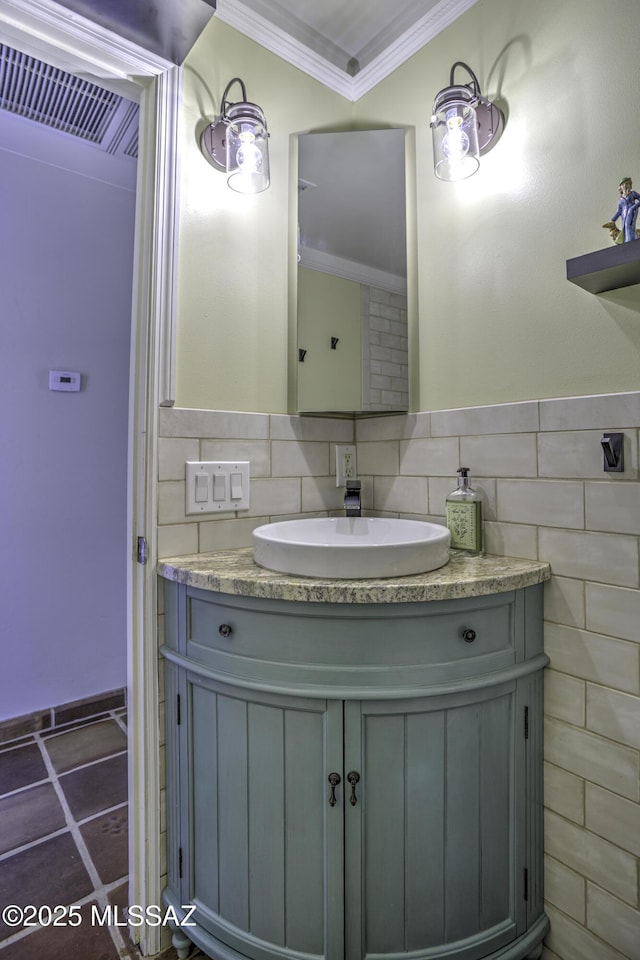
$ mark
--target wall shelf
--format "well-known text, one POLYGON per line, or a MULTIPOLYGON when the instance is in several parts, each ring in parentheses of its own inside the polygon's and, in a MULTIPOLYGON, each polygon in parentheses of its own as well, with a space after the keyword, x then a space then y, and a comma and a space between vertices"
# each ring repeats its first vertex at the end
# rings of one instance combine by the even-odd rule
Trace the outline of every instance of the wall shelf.
POLYGON ((584 255, 566 261, 567 279, 590 292, 596 294, 640 283, 640 241, 630 241, 615 245, 584 255))

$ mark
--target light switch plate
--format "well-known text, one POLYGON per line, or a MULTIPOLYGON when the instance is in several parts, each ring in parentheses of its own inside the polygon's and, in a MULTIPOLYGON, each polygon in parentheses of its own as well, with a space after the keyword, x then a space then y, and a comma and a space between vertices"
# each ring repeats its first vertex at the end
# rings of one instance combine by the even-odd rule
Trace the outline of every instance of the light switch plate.
POLYGON ((250 467, 249 462, 228 461, 222 462, 212 462, 192 461, 185 464, 186 494, 185 511, 187 515, 200 514, 210 514, 222 512, 232 512, 249 509, 250 497, 249 485, 250 467), (206 498, 202 499, 202 492, 206 487, 206 498), (206 476, 206 485, 202 478, 206 476), (198 489, 198 498, 196 498, 196 489, 198 489))

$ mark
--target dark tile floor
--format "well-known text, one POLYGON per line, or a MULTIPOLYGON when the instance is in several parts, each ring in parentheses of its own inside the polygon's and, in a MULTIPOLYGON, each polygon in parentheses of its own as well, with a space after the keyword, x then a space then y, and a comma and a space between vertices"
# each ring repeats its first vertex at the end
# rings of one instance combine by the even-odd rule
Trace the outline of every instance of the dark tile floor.
MULTIPOLYGON (((111 919, 123 920, 128 901, 128 833, 126 709, 114 709, 99 716, 24 736, 9 742, 0 743, 0 960, 139 960, 140 954, 129 938, 126 927, 107 922, 111 919), (9 927, 1 911, 8 906, 43 908, 44 925, 9 927), (51 926, 47 907, 74 907, 77 925, 51 926), (96 919, 106 917, 103 926, 96 919)), ((177 955, 171 947, 157 960, 176 960, 177 955)), ((207 959, 194 948, 190 957, 207 959)))
POLYGON ((28 736, 0 745, 0 906, 32 907, 35 921, 39 907, 45 925, 29 927, 8 925, 4 916, 0 920, 0 960, 117 960, 140 957, 128 938, 126 928, 93 922, 110 905, 126 906, 128 865, 127 766, 126 714, 122 708, 96 718, 28 736), (79 907, 78 925, 51 926, 47 908, 59 905, 79 907))

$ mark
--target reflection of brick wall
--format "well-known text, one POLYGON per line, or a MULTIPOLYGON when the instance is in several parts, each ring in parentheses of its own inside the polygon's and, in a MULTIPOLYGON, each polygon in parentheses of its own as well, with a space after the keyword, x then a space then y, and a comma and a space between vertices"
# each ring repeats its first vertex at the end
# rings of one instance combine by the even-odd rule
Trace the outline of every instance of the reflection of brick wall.
POLYGON ((408 375, 407 297, 369 286, 361 285, 362 342, 363 366, 362 370, 363 410, 398 410, 407 409, 409 400, 408 375))

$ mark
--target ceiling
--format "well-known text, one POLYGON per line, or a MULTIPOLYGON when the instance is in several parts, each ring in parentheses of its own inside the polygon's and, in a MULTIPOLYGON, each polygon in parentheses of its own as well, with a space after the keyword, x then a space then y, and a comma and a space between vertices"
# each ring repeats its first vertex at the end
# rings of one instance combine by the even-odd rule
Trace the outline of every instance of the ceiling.
POLYGON ((356 100, 388 75, 474 4, 476 0, 347 0, 252 0, 217 0, 215 16, 349 99, 356 100))
POLYGON ((347 98, 355 101, 399 66, 474 4, 477 0, 323 0, 59 0, 70 10, 174 63, 182 62, 212 16, 216 17, 347 98))

